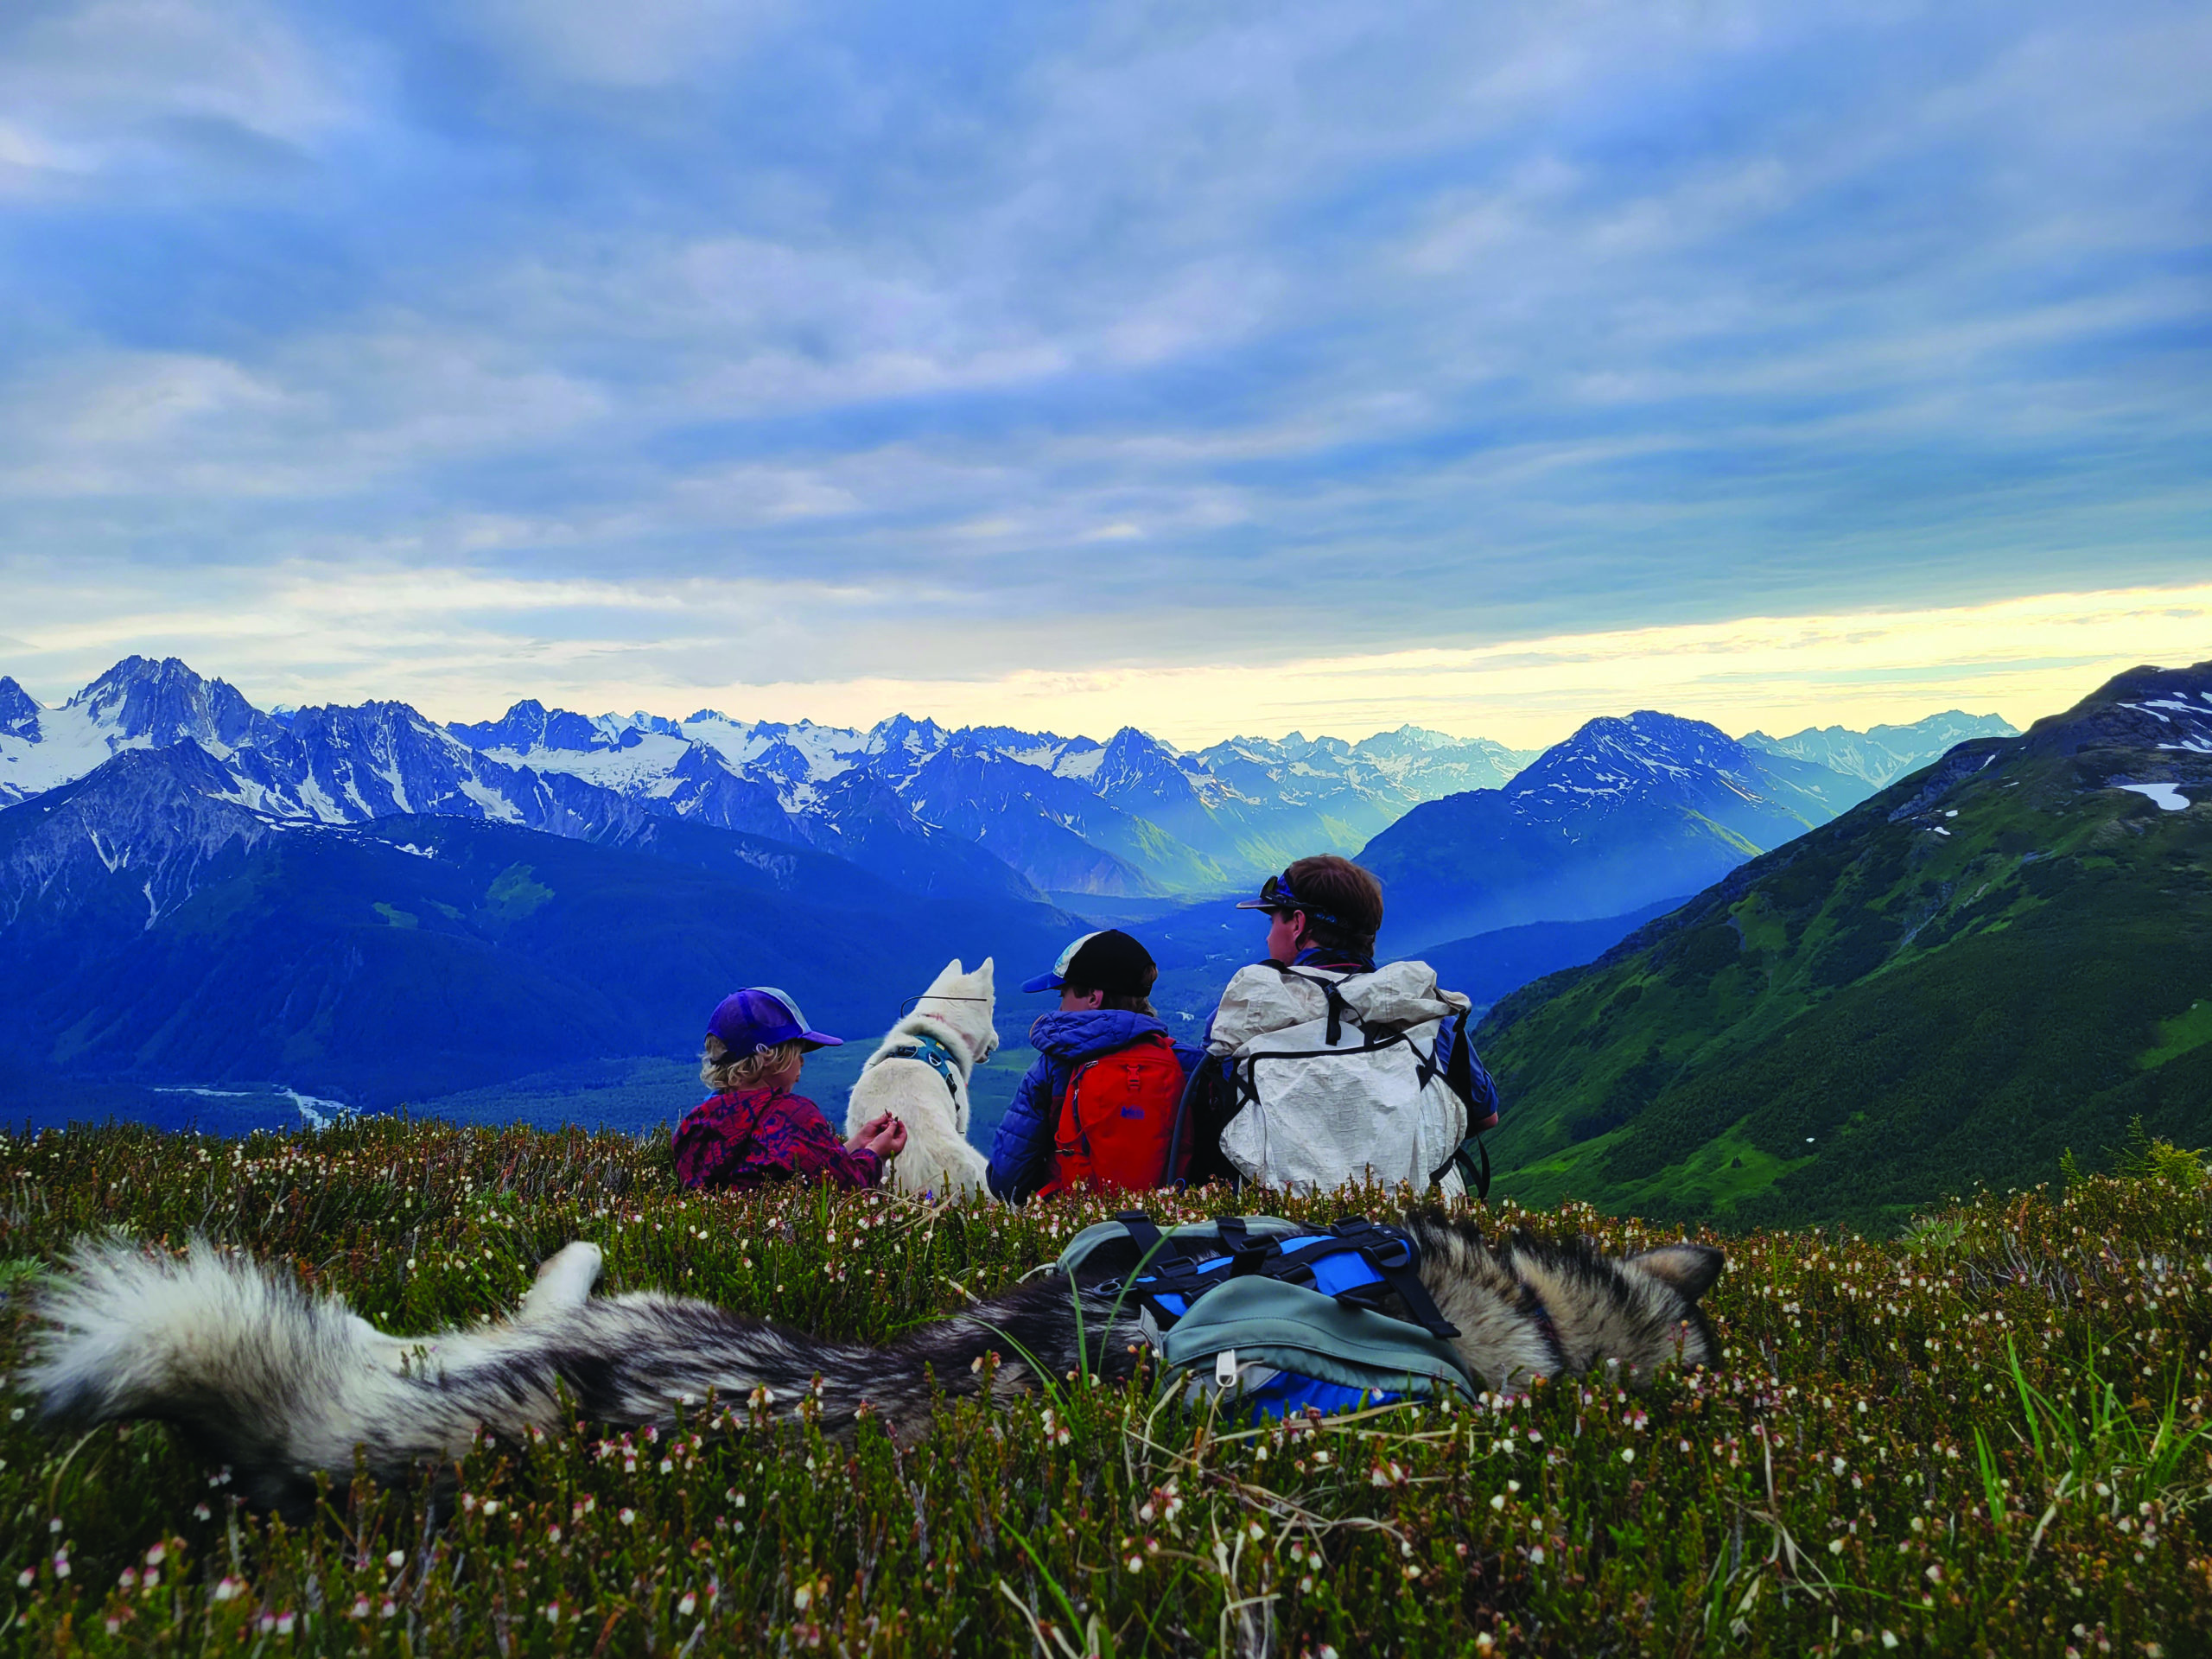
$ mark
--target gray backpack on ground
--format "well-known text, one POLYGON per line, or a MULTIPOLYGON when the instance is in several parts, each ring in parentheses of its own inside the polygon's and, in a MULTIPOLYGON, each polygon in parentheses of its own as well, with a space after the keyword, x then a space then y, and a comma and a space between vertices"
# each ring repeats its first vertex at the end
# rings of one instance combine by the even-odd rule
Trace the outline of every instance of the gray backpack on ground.
POLYGON ((1185 1376, 1190 1398, 1212 1397, 1257 1418, 1281 1417, 1313 1408, 1328 1414, 1406 1398, 1474 1397, 1478 1387, 1448 1339, 1457 1335, 1418 1280, 1418 1249, 1408 1234, 1363 1217, 1347 1217, 1326 1228, 1264 1216, 1236 1217, 1162 1230, 1140 1211, 1078 1232, 1054 1266, 1057 1274, 1096 1285, 1135 1309, 1146 1341, 1170 1370, 1185 1376), (1419 1323, 1381 1311, 1394 1296, 1419 1323))

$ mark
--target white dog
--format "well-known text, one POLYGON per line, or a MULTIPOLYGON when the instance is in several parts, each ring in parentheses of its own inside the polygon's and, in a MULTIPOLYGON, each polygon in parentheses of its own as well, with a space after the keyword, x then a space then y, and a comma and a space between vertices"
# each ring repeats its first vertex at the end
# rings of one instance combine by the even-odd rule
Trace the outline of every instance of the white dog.
POLYGON ((995 1027, 994 961, 988 958, 969 973, 957 957, 940 973, 912 1011, 896 1022, 864 1067, 849 1097, 847 1135, 887 1111, 906 1127, 908 1140, 891 1166, 890 1184, 904 1193, 945 1196, 986 1190, 987 1160, 966 1139, 970 1114, 969 1079, 975 1067, 988 1060, 1000 1043, 995 1027))

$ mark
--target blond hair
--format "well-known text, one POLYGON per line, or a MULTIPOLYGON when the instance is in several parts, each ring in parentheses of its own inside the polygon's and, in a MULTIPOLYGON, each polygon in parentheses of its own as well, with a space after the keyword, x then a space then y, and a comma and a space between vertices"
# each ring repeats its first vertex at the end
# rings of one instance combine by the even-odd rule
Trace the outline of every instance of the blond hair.
POLYGON ((720 1038, 710 1035, 706 1039, 700 1068, 701 1082, 718 1093, 757 1086, 765 1079, 797 1068, 805 1052, 805 1046, 798 1039, 789 1040, 762 1051, 739 1057, 720 1038))

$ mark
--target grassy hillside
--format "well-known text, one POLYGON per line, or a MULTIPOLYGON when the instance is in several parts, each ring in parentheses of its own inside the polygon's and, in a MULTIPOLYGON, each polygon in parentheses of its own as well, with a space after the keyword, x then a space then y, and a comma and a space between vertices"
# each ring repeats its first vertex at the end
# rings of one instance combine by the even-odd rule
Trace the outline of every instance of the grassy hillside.
POLYGON ((1983 740, 1732 875, 1588 967, 1535 982, 1497 1006, 1481 1032, 1484 1052, 1504 1083, 1510 1110, 1495 1145, 1503 1191, 1535 1205, 1571 1196, 1648 1216, 1726 1217, 1744 1224, 1834 1219, 1887 1229, 1917 1206, 1981 1182, 2022 1185, 2049 1177, 2069 1147, 2085 1156, 2118 1143, 2131 1117, 2191 1144, 2212 1135, 2212 804, 2167 810, 2121 783, 2173 775, 2178 752, 2153 744, 2165 728, 2131 718, 2124 684, 2018 740, 1983 740))
MULTIPOLYGON (((997 1419, 963 1407, 911 1445, 863 1423, 849 1446, 738 1402, 711 1402, 677 1435, 611 1434, 588 1423, 529 1446, 480 1445, 453 1469, 458 1495, 433 1514, 429 1488, 338 1491, 298 1529, 234 1507, 226 1484, 156 1425, 57 1433, 20 1393, 0 1402, 0 1629, 22 1653, 976 1654, 1574 1654, 2194 1653, 2212 1643, 2205 1351, 2212 1344, 2212 1179, 2196 1158, 2147 1147, 2126 1176, 1947 1209, 1896 1245, 1834 1231, 1727 1238, 1730 1267, 1711 1298, 1725 1363, 1637 1397, 1571 1382, 1469 1409, 1398 1409, 1255 1433, 1185 1410, 1166 1390, 1071 1388, 997 1419)), ((1006 1287, 1106 1206, 1056 1204, 1015 1213, 800 1192, 702 1198, 674 1190, 660 1148, 623 1139, 380 1122, 294 1139, 223 1142, 127 1128, 0 1141, 0 1369, 19 1376, 39 1274, 82 1231, 114 1226, 174 1246, 192 1229, 282 1262, 396 1331, 423 1332, 514 1303, 543 1255, 576 1236, 604 1244, 613 1287, 668 1287, 845 1337, 876 1340, 1006 1287)), ((1497 1218, 1633 1248, 1665 1234, 1580 1208, 1497 1218)))

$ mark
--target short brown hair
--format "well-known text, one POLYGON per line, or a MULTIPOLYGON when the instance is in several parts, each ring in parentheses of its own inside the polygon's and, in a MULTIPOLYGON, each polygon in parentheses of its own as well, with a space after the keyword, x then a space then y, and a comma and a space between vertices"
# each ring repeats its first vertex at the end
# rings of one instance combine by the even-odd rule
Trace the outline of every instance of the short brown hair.
MULTIPOLYGON (((1156 1017, 1156 1011, 1146 995, 1103 992, 1100 1007, 1102 1010, 1127 1011, 1150 1017, 1156 1017)), ((1071 982, 1066 988, 1078 996, 1087 995, 1098 988, 1077 986, 1071 982)))
POLYGON ((709 1034, 705 1040, 700 1073, 702 1083, 719 1093, 755 1086, 763 1079, 785 1071, 803 1057, 806 1045, 796 1039, 751 1054, 738 1056, 718 1038, 709 1034))
POLYGON ((1283 874, 1293 893, 1337 918, 1333 922, 1307 912, 1308 936, 1314 944, 1364 957, 1371 956, 1384 912, 1382 885, 1372 874, 1340 855, 1319 855, 1300 859, 1289 865, 1283 874))

